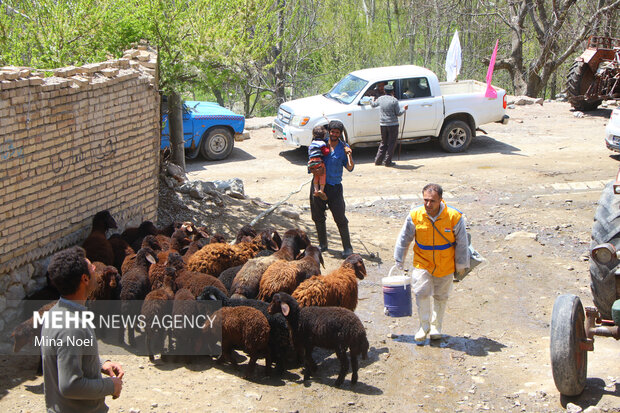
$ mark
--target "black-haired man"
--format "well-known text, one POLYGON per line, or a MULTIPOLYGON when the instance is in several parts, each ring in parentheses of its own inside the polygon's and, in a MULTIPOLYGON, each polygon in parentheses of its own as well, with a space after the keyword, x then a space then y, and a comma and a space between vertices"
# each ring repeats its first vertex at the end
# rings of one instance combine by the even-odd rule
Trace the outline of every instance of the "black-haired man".
POLYGON ((394 96, 394 87, 390 84, 386 84, 384 88, 386 94, 378 97, 370 103, 372 107, 380 106, 380 127, 382 140, 375 158, 375 165, 384 165, 390 167, 396 165, 392 162, 392 158, 396 145, 398 134, 399 123, 398 118, 409 108, 406 104, 401 111, 397 100, 394 96))
POLYGON ((328 144, 330 151, 324 158, 326 173, 326 183, 324 191, 328 200, 324 200, 313 196, 311 187, 310 201, 312 218, 315 224, 321 251, 327 251, 326 210, 328 206, 340 233, 343 248, 342 258, 347 257, 353 253, 348 226, 348 221, 345 215, 345 203, 343 195, 342 179, 343 167, 350 171, 354 170, 354 163, 352 157, 352 149, 342 140, 344 125, 339 120, 333 120, 328 123, 329 139, 328 144))
POLYGON ((123 369, 119 364, 107 361, 101 365, 94 331, 84 320, 85 303, 89 293, 96 288, 96 277, 94 273, 94 267, 85 256, 85 251, 79 246, 58 252, 52 258, 47 270, 51 281, 60 293, 61 297, 56 305, 50 309, 49 316, 53 321, 52 313, 62 313, 57 315, 59 320, 80 320, 60 328, 54 325, 44 326, 41 333, 45 399, 47 412, 106 412, 108 408, 105 404, 105 395, 111 395, 116 398, 120 395, 122 388, 123 369), (109 377, 103 378, 101 373, 106 373, 109 377))
POLYGON ((460 211, 447 205, 443 200, 443 189, 439 184, 426 184, 422 191, 423 205, 412 209, 407 217, 396 242, 394 254, 396 265, 401 269, 410 246, 413 241, 413 259, 412 290, 415 294, 420 326, 414 336, 415 342, 424 342, 428 336, 432 341, 442 338, 442 324, 455 273, 462 274, 470 265, 465 217, 460 211), (431 307, 431 296, 434 300, 431 307))

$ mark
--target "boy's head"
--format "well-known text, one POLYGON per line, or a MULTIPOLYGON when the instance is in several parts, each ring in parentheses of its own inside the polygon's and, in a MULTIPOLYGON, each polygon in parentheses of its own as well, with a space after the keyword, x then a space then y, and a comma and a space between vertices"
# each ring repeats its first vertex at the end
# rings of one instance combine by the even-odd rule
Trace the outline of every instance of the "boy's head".
POLYGON ((324 140, 326 136, 326 130, 324 126, 315 126, 312 131, 312 136, 313 140, 319 139, 324 140))
POLYGON ((48 272, 51 282, 57 289, 62 297, 75 293, 78 289, 83 275, 86 274, 92 276, 89 270, 89 264, 86 259, 84 249, 76 246, 56 253, 52 258, 48 267, 48 272))

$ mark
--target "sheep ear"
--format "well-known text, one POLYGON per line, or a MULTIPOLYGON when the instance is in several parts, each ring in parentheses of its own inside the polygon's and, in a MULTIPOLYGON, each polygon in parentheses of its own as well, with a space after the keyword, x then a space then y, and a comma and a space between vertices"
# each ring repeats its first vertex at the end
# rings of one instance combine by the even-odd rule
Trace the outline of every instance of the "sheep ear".
POLYGON ((280 236, 277 231, 274 230, 273 233, 272 238, 277 245, 279 250, 282 243, 282 240, 280 236))
POLYGON ((281 303, 281 307, 282 313, 284 316, 288 316, 290 309, 289 305, 285 303, 281 303))
POLYGON ((150 254, 146 254, 146 258, 149 263, 154 264, 158 261, 150 254))

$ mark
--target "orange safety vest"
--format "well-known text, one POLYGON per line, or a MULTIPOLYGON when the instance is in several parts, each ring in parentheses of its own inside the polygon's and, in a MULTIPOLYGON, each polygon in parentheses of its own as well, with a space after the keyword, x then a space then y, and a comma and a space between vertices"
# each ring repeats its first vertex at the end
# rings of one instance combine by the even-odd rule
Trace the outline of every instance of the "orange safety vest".
POLYGON ((415 229, 415 237, 413 249, 414 253, 413 263, 414 267, 426 270, 432 275, 436 277, 442 277, 451 274, 455 272, 455 237, 453 229, 461 219, 462 213, 454 208, 447 206, 442 199, 444 206, 443 210, 435 221, 435 226, 437 230, 433 228, 431 221, 426 212, 424 206, 417 207, 411 211, 411 216, 415 229), (440 231, 443 237, 437 232, 440 231))

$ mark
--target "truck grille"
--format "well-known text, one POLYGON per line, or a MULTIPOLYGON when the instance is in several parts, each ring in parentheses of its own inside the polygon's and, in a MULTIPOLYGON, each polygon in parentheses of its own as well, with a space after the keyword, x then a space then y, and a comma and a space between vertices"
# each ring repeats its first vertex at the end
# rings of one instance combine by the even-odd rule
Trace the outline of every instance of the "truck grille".
POLYGON ((278 110, 277 117, 278 120, 285 124, 289 124, 291 120, 292 115, 288 112, 280 107, 278 110))

